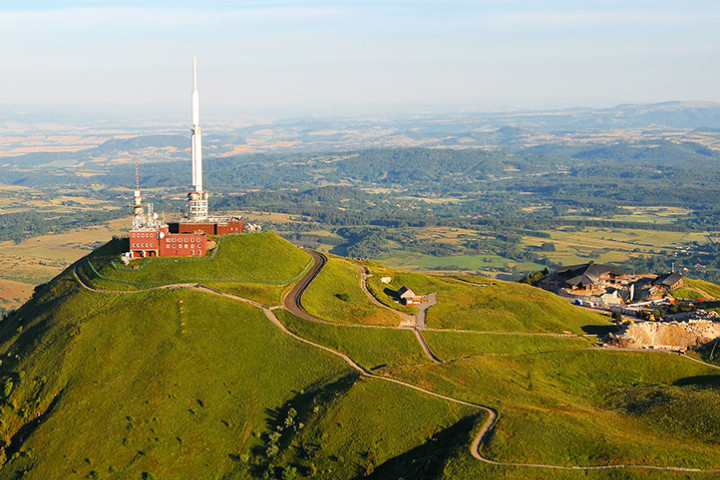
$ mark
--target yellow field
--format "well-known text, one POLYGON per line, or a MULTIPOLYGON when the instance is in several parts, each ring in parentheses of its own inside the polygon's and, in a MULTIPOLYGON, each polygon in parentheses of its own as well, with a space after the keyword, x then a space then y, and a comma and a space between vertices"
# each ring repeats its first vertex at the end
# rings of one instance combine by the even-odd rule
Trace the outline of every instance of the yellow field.
POLYGON ((99 243, 103 243, 111 239, 113 235, 118 235, 128 230, 130 223, 129 218, 112 220, 107 224, 72 230, 58 234, 39 236, 25 240, 18 244, 11 241, 0 242, 0 305, 13 308, 24 302, 30 296, 35 285, 45 282, 54 277, 70 264, 88 253, 99 243))
POLYGON ((0 279, 0 306, 1 306, 8 310, 15 309, 21 305, 32 295, 35 285, 11 280, 0 279))
POLYGON ((541 252, 553 261, 564 264, 580 263, 590 260, 601 262, 618 262, 641 255, 655 253, 659 250, 676 249, 695 241, 706 241, 708 232, 696 232, 690 233, 627 229, 618 229, 589 227, 580 232, 568 232, 560 230, 548 231, 550 238, 524 237, 523 244, 529 246, 539 246, 545 243, 554 243, 556 252, 541 252))
POLYGON ((444 227, 427 227, 422 229, 422 233, 418 234, 418 239, 430 239, 442 243, 456 243, 462 234, 469 237, 477 237, 478 232, 468 229, 444 227))

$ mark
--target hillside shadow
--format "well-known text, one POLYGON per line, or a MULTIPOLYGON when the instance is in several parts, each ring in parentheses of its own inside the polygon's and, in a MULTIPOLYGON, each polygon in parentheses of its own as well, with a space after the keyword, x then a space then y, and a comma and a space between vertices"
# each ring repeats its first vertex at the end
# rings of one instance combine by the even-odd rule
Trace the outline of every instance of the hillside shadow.
POLYGON ((97 257, 116 256, 121 254, 130 250, 129 242, 129 238, 125 237, 126 238, 114 238, 105 244, 96 249, 88 255, 90 257, 97 257))
POLYGON ((617 331, 619 326, 613 325, 585 325, 580 328, 587 334, 600 336, 604 336, 617 331))
MULTIPOLYGON (((373 480, 396 479, 401 478, 431 480, 444 478, 443 474, 446 463, 459 451, 466 448, 472 431, 481 415, 472 415, 463 418, 454 424, 440 431, 424 443, 402 454, 392 458, 375 467, 370 474, 357 476, 352 480, 373 480)), ((361 470, 363 465, 357 465, 361 470)))
POLYGON ((348 243, 342 243, 344 244, 337 245, 333 247, 333 248, 329 250, 329 253, 340 256, 345 257, 347 257, 347 248, 352 244, 348 243))
POLYGON ((695 376, 682 378, 678 380, 673 383, 674 386, 693 386, 705 388, 720 388, 720 375, 701 375, 695 376))
MULTIPOLYGON (((251 473, 261 479, 268 471, 274 472, 275 468, 271 466, 272 460, 266 455, 271 433, 279 433, 279 439, 276 443, 278 451, 278 457, 290 449, 293 440, 303 432, 297 427, 301 424, 310 425, 315 417, 321 414, 325 407, 337 398, 341 397, 351 389, 360 378, 359 374, 353 373, 342 377, 330 383, 319 383, 311 386, 306 390, 298 392, 289 400, 277 408, 266 410, 266 433, 262 435, 263 445, 254 446, 250 451, 259 461, 250 467, 251 473)), ((303 450, 317 452, 321 451, 319 445, 311 444, 303 444, 303 450)), ((239 472, 244 468, 237 455, 229 454, 230 458, 238 462, 235 473, 239 472)), ((307 452, 293 452, 293 457, 306 456, 307 452)), ((301 464, 293 465, 300 470, 305 469, 301 464)))
POLYGON ((12 437, 8 446, 4 451, 9 459, 14 453, 19 452, 24 443, 32 434, 48 417, 52 412, 63 395, 64 391, 60 391, 51 402, 44 412, 38 413, 36 417, 21 427, 12 437))

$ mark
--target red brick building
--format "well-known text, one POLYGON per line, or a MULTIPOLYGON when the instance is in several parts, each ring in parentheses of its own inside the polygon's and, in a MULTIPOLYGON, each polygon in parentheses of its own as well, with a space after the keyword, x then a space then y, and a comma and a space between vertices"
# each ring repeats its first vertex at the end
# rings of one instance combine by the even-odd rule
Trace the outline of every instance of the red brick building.
POLYGON ((132 258, 149 257, 182 256, 204 256, 207 250, 207 236, 205 232, 185 233, 170 234, 168 225, 162 225, 153 229, 149 227, 134 229, 129 232, 130 251, 132 258))

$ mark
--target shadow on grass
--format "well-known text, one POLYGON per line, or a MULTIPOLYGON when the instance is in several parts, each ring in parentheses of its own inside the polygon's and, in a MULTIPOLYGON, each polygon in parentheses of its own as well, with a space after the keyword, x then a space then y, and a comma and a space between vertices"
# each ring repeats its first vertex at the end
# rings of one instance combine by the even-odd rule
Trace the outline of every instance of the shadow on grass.
MULTIPOLYGON (((254 477, 262 478, 266 475, 280 479, 284 468, 293 467, 305 475, 309 473, 308 463, 322 456, 322 450, 316 439, 304 440, 303 435, 305 431, 335 400, 344 396, 360 378, 359 374, 351 374, 342 377, 331 383, 316 384, 300 392, 296 392, 292 398, 277 408, 265 410, 267 414, 266 425, 267 430, 261 437, 262 443, 252 448, 250 453, 254 458, 249 471, 254 477), (301 440, 296 448, 291 445, 298 436, 301 440)), ((235 478, 246 466, 239 462, 234 471, 223 478, 235 478)), ((232 453, 229 457, 236 461, 241 460, 238 455, 232 453)))
POLYGON ((366 474, 357 476, 354 480, 366 479, 370 480, 393 479, 401 478, 430 480, 444 478, 443 472, 447 461, 458 453, 461 449, 466 449, 473 429, 481 416, 472 415, 464 418, 436 434, 423 444, 418 446, 379 465, 366 474))
POLYGON ((682 378, 674 382, 673 385, 678 386, 693 386, 707 388, 716 388, 720 387, 720 375, 701 375, 695 376, 682 378))
POLYGON ((347 248, 352 244, 348 243, 345 243, 338 245, 329 250, 329 253, 340 256, 345 257, 347 257, 347 248))
POLYGON ((117 256, 130 250, 129 242, 129 238, 125 237, 126 238, 114 238, 89 254, 90 258, 114 256, 117 256))
POLYGON ((24 443, 32 434, 48 417, 53 411, 62 396, 63 391, 60 391, 55 397, 44 412, 37 412, 36 417, 21 427, 12 437, 8 446, 4 451, 9 459, 14 453, 19 452, 24 443))
POLYGON ((617 331, 618 327, 615 325, 586 325, 581 327, 583 331, 587 334, 600 336, 604 336, 617 331))
POLYGON ((383 289, 383 293, 385 294, 392 299, 396 298, 397 294, 397 291, 386 287, 386 288, 383 289))

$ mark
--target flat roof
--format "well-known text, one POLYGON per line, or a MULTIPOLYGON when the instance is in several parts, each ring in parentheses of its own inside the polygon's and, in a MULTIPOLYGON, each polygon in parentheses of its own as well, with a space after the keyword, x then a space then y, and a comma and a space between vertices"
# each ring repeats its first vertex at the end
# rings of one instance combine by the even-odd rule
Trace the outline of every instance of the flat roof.
POLYGON ((198 218, 184 218, 175 223, 192 224, 207 224, 224 223, 228 223, 233 220, 241 221, 245 218, 241 216, 235 216, 232 215, 228 216, 213 216, 198 218))

